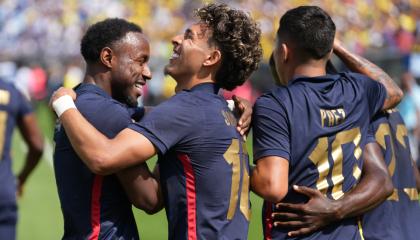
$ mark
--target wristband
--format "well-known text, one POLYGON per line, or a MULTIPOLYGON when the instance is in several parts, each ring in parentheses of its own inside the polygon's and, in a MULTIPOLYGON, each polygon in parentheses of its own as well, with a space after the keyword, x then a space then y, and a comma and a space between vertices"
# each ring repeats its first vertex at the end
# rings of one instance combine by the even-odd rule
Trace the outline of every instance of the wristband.
POLYGON ((72 98, 68 95, 65 95, 60 97, 52 103, 52 106, 58 117, 60 117, 63 113, 69 109, 74 108, 76 109, 76 107, 72 98))
POLYGON ((235 107, 235 104, 233 100, 226 100, 227 104, 228 104, 228 108, 232 111, 234 111, 235 107))

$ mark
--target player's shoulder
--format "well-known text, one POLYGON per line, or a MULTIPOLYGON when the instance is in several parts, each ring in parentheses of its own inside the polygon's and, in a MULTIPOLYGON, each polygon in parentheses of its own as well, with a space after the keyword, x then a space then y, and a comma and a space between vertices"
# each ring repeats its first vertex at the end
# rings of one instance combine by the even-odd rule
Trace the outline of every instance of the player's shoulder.
POLYGON ((290 96, 289 90, 288 87, 276 86, 275 88, 257 98, 256 102, 255 102, 254 106, 271 106, 282 105, 287 102, 290 96))
POLYGON ((20 92, 13 83, 4 81, 3 79, 0 79, 0 90, 7 91, 11 93, 9 94, 19 94, 20 92))

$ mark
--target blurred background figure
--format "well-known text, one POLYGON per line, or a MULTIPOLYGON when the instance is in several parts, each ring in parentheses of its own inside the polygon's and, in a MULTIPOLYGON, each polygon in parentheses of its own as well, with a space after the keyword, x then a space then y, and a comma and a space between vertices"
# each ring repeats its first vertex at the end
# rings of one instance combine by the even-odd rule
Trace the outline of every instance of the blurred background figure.
POLYGON ((15 239, 17 215, 16 195, 20 197, 23 193, 24 186, 27 179, 38 163, 43 151, 43 139, 37 124, 36 118, 29 104, 23 95, 11 84, 0 79, 0 184, 0 239, 11 240, 15 239), (28 148, 25 164, 16 179, 12 171, 12 165, 10 152, 12 136, 15 126, 19 126, 18 127, 28 148))

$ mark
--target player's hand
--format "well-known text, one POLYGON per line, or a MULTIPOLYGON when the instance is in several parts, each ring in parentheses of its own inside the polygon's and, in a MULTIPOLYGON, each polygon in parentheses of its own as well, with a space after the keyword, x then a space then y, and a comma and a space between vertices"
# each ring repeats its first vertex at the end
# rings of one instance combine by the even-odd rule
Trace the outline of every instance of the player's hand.
POLYGON ((235 108, 238 112, 240 116, 237 127, 237 129, 243 136, 247 134, 251 125, 252 111, 252 104, 247 100, 243 98, 233 95, 232 98, 235 104, 235 108))
POLYGON ((69 95, 73 100, 75 100, 77 95, 76 94, 74 90, 67 88, 61 87, 53 93, 50 99, 49 106, 52 107, 52 103, 59 98, 65 95, 69 95))
POLYGON ((325 226, 334 221, 338 221, 337 214, 337 210, 340 208, 338 203, 325 197, 320 191, 303 186, 293 186, 294 191, 305 195, 309 197, 309 202, 301 204, 282 203, 278 203, 273 214, 274 222, 274 227, 287 228, 295 229, 287 234, 294 237, 309 234, 325 226))
POLYGON ((18 198, 21 198, 23 195, 24 186, 24 182, 18 178, 17 181, 17 187, 16 194, 18 198))

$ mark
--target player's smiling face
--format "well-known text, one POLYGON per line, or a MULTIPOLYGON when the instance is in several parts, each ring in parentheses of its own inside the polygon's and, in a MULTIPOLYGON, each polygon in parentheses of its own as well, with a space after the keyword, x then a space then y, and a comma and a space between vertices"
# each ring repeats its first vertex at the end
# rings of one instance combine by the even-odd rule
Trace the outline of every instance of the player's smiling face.
POLYGON ((182 89, 193 76, 198 74, 211 48, 209 45, 209 36, 211 35, 211 31, 205 23, 195 23, 186 30, 183 35, 176 36, 172 39, 173 49, 173 53, 169 60, 169 64, 165 65, 165 73, 170 75, 176 80, 178 84, 175 91, 183 90, 182 89))
POLYGON ((112 76, 111 85, 113 98, 130 106, 137 106, 137 98, 142 95, 142 89, 147 80, 151 79, 151 72, 148 66, 150 51, 149 43, 143 34, 135 32, 128 32, 124 38, 114 44, 113 49, 114 52, 113 67, 111 72, 112 76))

